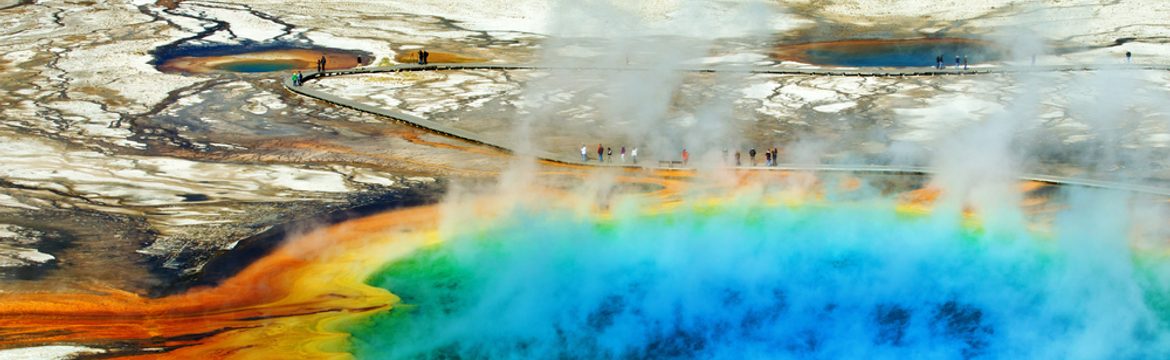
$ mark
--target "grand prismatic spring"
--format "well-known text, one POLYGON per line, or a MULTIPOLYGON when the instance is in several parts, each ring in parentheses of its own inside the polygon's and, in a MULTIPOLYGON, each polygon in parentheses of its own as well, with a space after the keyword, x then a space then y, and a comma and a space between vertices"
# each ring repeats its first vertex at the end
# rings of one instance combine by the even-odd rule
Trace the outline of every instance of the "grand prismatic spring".
POLYGON ((69 2, 0 0, 0 338, 0 359, 904 359, 1170 359, 1170 44, 1170 3, 1151 0, 928 3, 878 0, 774 1, 500 1, 286 2, 151 1, 69 2))

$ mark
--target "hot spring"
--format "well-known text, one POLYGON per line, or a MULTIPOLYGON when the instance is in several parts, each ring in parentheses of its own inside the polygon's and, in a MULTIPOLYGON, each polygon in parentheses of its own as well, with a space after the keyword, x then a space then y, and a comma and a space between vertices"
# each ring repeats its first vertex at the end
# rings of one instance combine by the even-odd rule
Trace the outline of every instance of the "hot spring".
POLYGON ((920 67, 934 66, 936 57, 942 54, 945 65, 954 66, 955 56, 966 57, 970 64, 984 64, 1001 60, 1006 56, 1006 51, 989 42, 971 39, 953 38, 923 38, 921 39, 874 39, 821 42, 780 46, 775 54, 780 59, 822 65, 831 65, 857 67, 920 67))
POLYGON ((189 46, 167 49, 160 49, 155 55, 155 63, 163 72, 187 72, 196 73, 217 72, 260 73, 293 70, 311 70, 315 68, 316 61, 323 56, 327 58, 327 69, 346 69, 368 63, 372 60, 370 54, 360 51, 306 46, 298 44, 272 43, 270 44, 254 44, 203 46, 189 46), (360 57, 362 64, 357 63, 360 57))
POLYGON ((1068 208, 1053 217, 1051 229, 1039 230, 1024 223, 991 218, 978 220, 947 209, 928 213, 908 211, 891 201, 838 202, 789 206, 737 200, 716 205, 687 205, 674 210, 649 212, 625 205, 607 217, 544 209, 523 209, 493 220, 459 222, 476 230, 461 232, 386 265, 366 281, 401 297, 394 308, 350 325, 353 353, 360 359, 445 358, 696 358, 719 359, 770 358, 1070 358, 1163 358, 1170 355, 1170 264, 1162 253, 1132 251, 1128 242, 1129 224, 1120 217, 1096 217, 1097 211, 1124 214, 1124 194, 1095 192, 1071 194, 1068 208))

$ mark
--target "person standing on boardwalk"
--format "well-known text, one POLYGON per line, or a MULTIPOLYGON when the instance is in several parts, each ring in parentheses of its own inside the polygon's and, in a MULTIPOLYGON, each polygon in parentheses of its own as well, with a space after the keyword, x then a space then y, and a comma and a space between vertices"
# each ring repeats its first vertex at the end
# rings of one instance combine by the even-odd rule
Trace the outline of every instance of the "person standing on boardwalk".
POLYGON ((634 147, 631 152, 632 159, 632 163, 637 164, 638 156, 638 148, 636 147, 634 147))
POLYGON ((968 59, 966 55, 964 55, 963 58, 963 70, 968 70, 968 59))
POLYGON ((599 144, 597 149, 598 159, 599 162, 603 162, 604 160, 604 149, 602 145, 600 144, 599 144))
POLYGON ((1126 59, 1126 63, 1128 64, 1132 63, 1132 54, 1130 51, 1126 51, 1126 55, 1125 53, 1126 59))
POLYGON ((587 148, 585 144, 582 144, 582 145, 580 149, 580 153, 582 160, 582 162, 587 162, 587 148))
POLYGON ((682 156, 682 161, 684 166, 686 166, 688 164, 689 160, 689 154, 688 152, 684 147, 681 154, 682 156))
POLYGON ((417 51, 417 64, 422 65, 424 64, 424 60, 423 49, 422 51, 421 49, 417 51))
POLYGON ((772 166, 772 161, 771 152, 769 151, 764 151, 766 163, 765 161, 765 166, 770 167, 772 166))
POLYGON ((626 147, 624 146, 622 146, 620 150, 620 158, 622 163, 625 163, 626 161, 626 147))
POLYGON ((606 156, 609 160, 607 161, 612 162, 613 158, 613 154, 612 147, 607 147, 607 152, 606 156))
POLYGON ((738 150, 737 150, 734 155, 735 162, 735 166, 741 166, 741 152, 738 150))
POLYGON ((321 71, 325 71, 327 68, 327 57, 324 55, 322 55, 321 60, 321 71))
POLYGON ((755 163, 754 157, 756 156, 757 152, 754 148, 751 148, 749 151, 749 157, 751 164, 751 166, 756 166, 756 161, 755 163))
POLYGON ((771 151, 773 163, 773 166, 778 166, 778 149, 774 146, 771 151))
POLYGON ((961 60, 959 55, 955 55, 955 69, 959 69, 959 68, 961 64, 961 60))

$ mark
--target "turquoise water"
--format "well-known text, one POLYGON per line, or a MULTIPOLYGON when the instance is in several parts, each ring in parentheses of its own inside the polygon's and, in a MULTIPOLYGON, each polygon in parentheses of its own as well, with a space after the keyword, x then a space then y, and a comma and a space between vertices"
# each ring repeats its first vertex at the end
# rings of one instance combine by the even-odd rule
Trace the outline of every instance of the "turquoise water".
POLYGON ((1055 221, 1056 235, 1036 236, 1010 217, 988 220, 985 226, 964 226, 958 211, 938 211, 932 216, 898 215, 889 204, 848 204, 814 207, 766 207, 734 203, 718 209, 686 209, 670 214, 649 216, 619 212, 614 220, 599 220, 559 211, 521 211, 487 229, 460 236, 387 266, 368 282, 401 296, 403 304, 352 328, 355 355, 360 359, 587 359, 624 358, 681 359, 825 358, 932 359, 1000 358, 1167 358, 1170 354, 1168 323, 1170 268, 1162 257, 1131 253, 1124 240, 1129 228, 1122 199, 1080 195, 1055 221))
POLYGON ((277 71, 292 70, 297 68, 297 64, 293 62, 275 61, 249 61, 245 62, 234 62, 225 64, 217 67, 220 69, 233 72, 252 73, 274 72, 277 71))

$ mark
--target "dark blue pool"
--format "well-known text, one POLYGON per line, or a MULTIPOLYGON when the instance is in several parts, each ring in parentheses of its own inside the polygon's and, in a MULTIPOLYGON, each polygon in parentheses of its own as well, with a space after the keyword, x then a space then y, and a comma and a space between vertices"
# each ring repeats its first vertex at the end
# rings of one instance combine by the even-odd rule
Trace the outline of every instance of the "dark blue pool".
POLYGON ((966 57, 970 65, 998 61, 1004 58, 1005 52, 993 44, 985 41, 962 39, 908 39, 906 40, 854 40, 804 44, 781 47, 779 55, 782 59, 816 64, 858 67, 925 67, 934 66, 936 57, 942 54, 945 65, 955 66, 955 56, 966 57))

